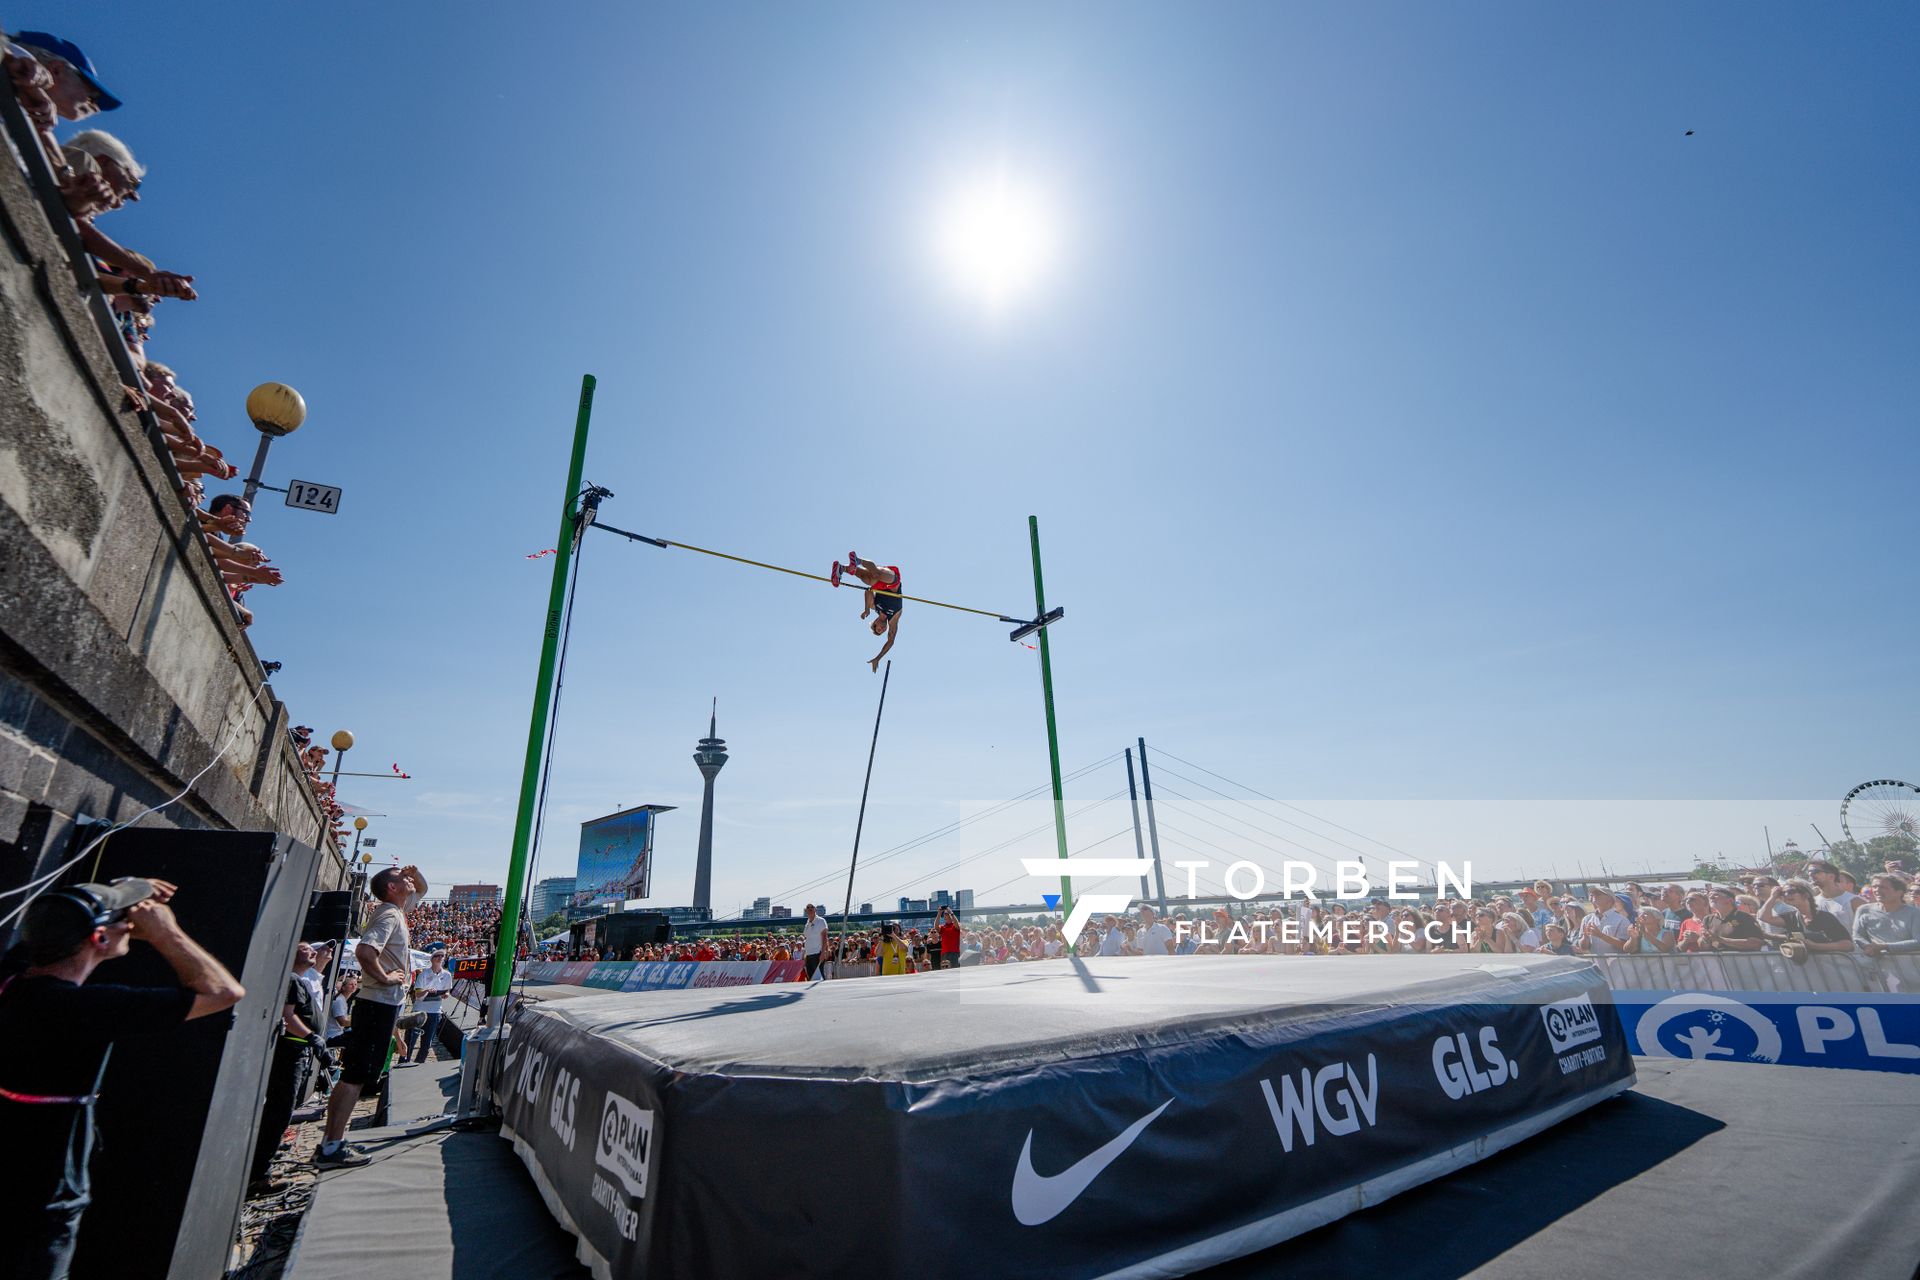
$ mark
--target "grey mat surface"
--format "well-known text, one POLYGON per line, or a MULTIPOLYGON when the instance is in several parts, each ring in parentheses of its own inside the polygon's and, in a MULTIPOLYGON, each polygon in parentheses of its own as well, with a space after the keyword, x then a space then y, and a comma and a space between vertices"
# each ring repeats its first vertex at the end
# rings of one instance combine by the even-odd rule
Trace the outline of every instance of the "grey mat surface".
POLYGON ((1638 1087, 1492 1158, 1277 1247, 1201 1273, 1209 1280, 1244 1280, 1273 1276, 1391 1276, 1395 1280, 1516 1280, 1651 1277, 1821 1277, 1827 1280, 1910 1280, 1920 1266, 1920 1232, 1911 1225, 1920 1174, 1920 1077, 1890 1073, 1638 1058, 1638 1087))
POLYGON ((377 1276, 410 1280, 585 1280, 589 1272, 574 1260, 573 1239, 551 1219, 521 1161, 498 1133, 441 1131, 409 1137, 406 1128, 442 1112, 458 1086, 458 1062, 440 1061, 394 1072, 390 1127, 355 1131, 350 1139, 375 1157, 372 1165, 323 1174, 287 1273, 288 1280, 369 1280, 377 1276))

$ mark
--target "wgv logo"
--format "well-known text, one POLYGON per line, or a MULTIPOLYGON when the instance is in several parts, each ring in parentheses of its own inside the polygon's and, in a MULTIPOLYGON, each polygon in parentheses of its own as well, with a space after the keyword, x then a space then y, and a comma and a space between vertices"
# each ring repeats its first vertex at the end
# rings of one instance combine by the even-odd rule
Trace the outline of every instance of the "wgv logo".
POLYGON ((610 1171, 633 1197, 645 1197, 654 1114, 609 1091, 606 1095, 595 1158, 597 1165, 610 1171))
POLYGON ((1365 1085, 1352 1066, 1341 1061, 1316 1069, 1301 1067, 1297 1082, 1291 1074, 1282 1076, 1278 1096, 1270 1080, 1262 1078, 1260 1085, 1284 1151, 1292 1153, 1296 1135, 1310 1148, 1320 1131, 1331 1136, 1346 1136, 1375 1125, 1378 1095, 1376 1058, 1368 1053, 1365 1064, 1365 1085))
POLYGON ((1478 1058, 1466 1032, 1443 1036, 1435 1040, 1432 1049, 1432 1064, 1437 1081, 1449 1098, 1456 1100, 1502 1085, 1517 1077, 1517 1062, 1506 1058, 1498 1044, 1495 1028, 1483 1025, 1478 1032, 1478 1058))
POLYGON ((537 1096, 543 1084, 548 1058, 540 1051, 528 1047, 525 1059, 519 1066, 515 1090, 530 1105, 537 1104, 537 1096))
MULTIPOLYGON (((1021 860, 1029 874, 1039 878, 1085 877, 1091 880, 1125 876, 1138 880, 1151 870, 1152 862, 1140 859, 1068 859, 1028 858, 1021 860)), ((1075 945, 1089 920, 1096 914, 1121 914, 1129 910, 1134 900, 1130 894, 1090 893, 1077 896, 1062 928, 1068 945, 1075 945)))

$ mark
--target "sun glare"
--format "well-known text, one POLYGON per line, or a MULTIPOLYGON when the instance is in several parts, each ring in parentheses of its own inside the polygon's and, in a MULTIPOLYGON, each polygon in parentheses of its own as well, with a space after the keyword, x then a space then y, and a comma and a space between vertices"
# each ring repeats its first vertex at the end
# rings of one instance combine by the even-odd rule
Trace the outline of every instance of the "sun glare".
POLYGON ((936 231, 938 253, 954 284, 964 293, 995 313, 1028 297, 1044 280, 1054 262, 1058 246, 1053 212, 1041 193, 1003 173, 958 187, 940 214, 936 231))

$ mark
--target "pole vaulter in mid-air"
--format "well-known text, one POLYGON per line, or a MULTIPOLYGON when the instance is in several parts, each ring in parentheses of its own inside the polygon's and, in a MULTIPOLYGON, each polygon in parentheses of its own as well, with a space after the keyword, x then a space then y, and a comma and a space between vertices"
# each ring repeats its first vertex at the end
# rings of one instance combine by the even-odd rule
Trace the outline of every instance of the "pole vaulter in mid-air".
POLYGON ((861 620, 877 614, 869 628, 875 636, 886 636, 886 641, 879 653, 868 662, 870 667, 877 675, 880 662, 892 648, 896 640, 904 599, 901 593, 901 576, 898 566, 880 566, 850 551, 847 564, 834 563, 831 569, 831 582, 837 589, 842 583, 843 571, 850 572, 866 586, 861 620))

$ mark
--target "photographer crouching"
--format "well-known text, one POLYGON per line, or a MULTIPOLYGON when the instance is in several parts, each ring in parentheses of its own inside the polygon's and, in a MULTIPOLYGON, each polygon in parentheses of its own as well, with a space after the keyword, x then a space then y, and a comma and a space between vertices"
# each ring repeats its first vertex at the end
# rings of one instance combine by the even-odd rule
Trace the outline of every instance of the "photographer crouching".
POLYGON ((186 1021, 225 1011, 245 997, 244 989, 228 970, 182 931, 168 905, 176 886, 157 880, 125 879, 109 884, 82 884, 46 891, 27 906, 14 958, 24 952, 26 969, 0 982, 0 1132, 6 1135, 7 1156, 0 1164, 0 1276, 58 1280, 68 1275, 81 1218, 90 1201, 89 1165, 94 1144, 94 1105, 112 1046, 118 1039, 164 1033, 186 1021), (87 982, 100 963, 126 955, 135 940, 148 943, 165 958, 181 985, 176 988, 148 988, 87 982))

